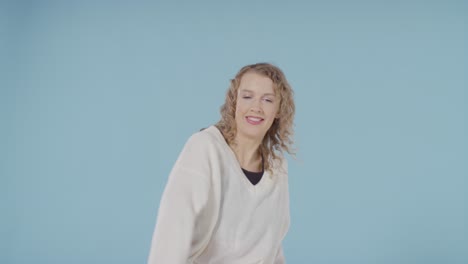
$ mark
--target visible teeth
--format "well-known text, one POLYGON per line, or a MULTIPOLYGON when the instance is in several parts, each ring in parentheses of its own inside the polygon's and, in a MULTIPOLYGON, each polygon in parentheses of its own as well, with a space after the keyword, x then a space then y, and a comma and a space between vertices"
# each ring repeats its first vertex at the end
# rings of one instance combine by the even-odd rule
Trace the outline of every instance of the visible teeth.
POLYGON ((249 117, 247 118, 253 121, 257 122, 263 120, 261 118, 249 117))

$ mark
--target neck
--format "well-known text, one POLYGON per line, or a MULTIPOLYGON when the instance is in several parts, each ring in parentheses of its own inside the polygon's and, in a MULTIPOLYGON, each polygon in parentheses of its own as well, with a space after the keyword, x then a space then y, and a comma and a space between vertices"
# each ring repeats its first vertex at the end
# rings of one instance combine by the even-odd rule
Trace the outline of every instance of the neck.
POLYGON ((236 137, 235 144, 230 146, 233 150, 242 168, 251 171, 262 171, 262 161, 261 156, 259 152, 259 147, 262 141, 236 137))

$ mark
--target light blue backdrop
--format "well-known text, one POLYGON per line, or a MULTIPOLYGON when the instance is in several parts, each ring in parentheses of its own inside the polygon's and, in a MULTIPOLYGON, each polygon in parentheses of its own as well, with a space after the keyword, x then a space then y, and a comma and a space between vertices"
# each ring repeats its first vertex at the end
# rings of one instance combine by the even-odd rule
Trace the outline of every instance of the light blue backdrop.
POLYGON ((1 69, 0 92, 1 254, 0 263, 142 263, 146 261, 160 197, 169 172, 186 139, 194 132, 216 122, 229 80, 245 64, 263 61, 275 63, 283 69, 295 89, 297 106, 296 132, 298 161, 290 159, 291 229, 284 243, 288 263, 367 264, 468 263, 468 146, 467 141, 468 5, 466 1, 299 1, 54 1, 3 1, 0 6, 1 69))

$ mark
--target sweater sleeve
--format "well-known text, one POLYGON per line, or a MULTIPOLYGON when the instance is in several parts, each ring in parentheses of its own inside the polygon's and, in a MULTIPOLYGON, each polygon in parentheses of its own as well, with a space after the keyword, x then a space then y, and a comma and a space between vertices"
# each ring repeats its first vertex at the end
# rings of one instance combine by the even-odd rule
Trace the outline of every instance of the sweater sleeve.
POLYGON ((207 154, 202 139, 192 136, 186 144, 175 164, 170 174, 161 199, 157 219, 156 226, 154 231, 148 260, 148 264, 163 264, 167 263, 176 264, 186 264, 188 260, 194 253, 194 244, 201 239, 194 237, 195 231, 195 223, 199 214, 207 203, 210 185, 206 177, 210 174, 207 154))
POLYGON ((285 261, 284 253, 283 252, 283 248, 281 244, 280 247, 278 249, 274 263, 275 264, 283 264, 287 263, 285 261))
MULTIPOLYGON (((286 176, 285 182, 286 194, 285 198, 286 200, 287 209, 286 214, 287 219, 284 228, 283 226, 285 236, 289 228, 289 223, 290 219, 289 212, 289 190, 287 177, 288 175, 288 164, 287 159, 283 158, 281 163, 281 167, 286 176)), ((274 262, 274 264, 285 264, 286 260, 284 254, 282 243, 281 243, 278 248, 274 262)))

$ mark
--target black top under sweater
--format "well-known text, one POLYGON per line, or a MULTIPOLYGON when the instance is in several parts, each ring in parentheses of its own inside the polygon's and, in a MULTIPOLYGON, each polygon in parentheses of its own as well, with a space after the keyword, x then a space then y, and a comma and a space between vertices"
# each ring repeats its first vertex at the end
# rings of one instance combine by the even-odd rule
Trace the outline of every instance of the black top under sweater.
POLYGON ((260 181, 262 177, 264 172, 263 170, 260 172, 254 172, 248 171, 242 168, 243 171, 246 176, 253 185, 255 185, 260 181))

